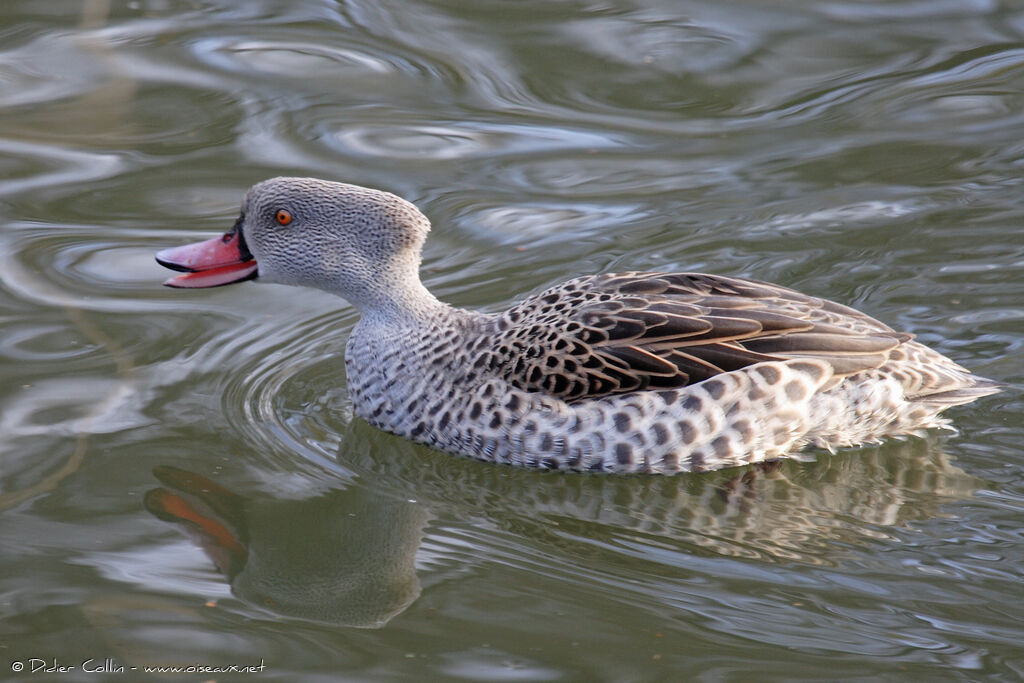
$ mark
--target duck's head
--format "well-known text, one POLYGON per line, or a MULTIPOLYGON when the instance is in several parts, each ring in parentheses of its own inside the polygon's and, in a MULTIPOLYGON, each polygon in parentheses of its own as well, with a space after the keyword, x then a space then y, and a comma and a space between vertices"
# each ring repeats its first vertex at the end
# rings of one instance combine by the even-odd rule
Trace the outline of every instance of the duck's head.
POLYGON ((353 185, 308 178, 278 177, 259 183, 247 191, 238 220, 228 232, 211 240, 160 251, 155 257, 162 266, 185 273, 168 279, 164 284, 171 287, 190 288, 215 287, 257 278, 268 282, 315 287, 339 294, 357 305, 370 304, 417 280, 421 249, 429 229, 429 221, 414 205, 392 194, 353 185))

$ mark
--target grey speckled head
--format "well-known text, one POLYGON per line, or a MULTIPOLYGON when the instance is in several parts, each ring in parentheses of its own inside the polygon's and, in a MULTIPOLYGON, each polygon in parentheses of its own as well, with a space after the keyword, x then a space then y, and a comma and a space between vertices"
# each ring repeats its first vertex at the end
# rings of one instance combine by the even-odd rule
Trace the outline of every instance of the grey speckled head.
POLYGON ((422 297, 423 291, 418 279, 421 249, 430 228, 429 221, 414 205, 390 193, 358 186, 309 178, 276 177, 257 184, 248 191, 242 206, 242 234, 259 266, 259 278, 264 281, 320 288, 342 296, 365 312, 393 306, 397 297, 422 297), (278 219, 286 215, 287 225, 278 219))

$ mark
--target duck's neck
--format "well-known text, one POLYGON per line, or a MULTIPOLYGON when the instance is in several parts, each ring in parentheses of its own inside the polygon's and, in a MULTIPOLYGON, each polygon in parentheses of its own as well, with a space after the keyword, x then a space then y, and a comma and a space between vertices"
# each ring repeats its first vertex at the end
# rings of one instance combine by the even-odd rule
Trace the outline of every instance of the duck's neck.
POLYGON ((434 319, 443 311, 450 309, 448 305, 438 299, 417 279, 400 288, 393 288, 384 295, 364 303, 360 308, 361 318, 367 325, 388 327, 414 327, 434 319))
POLYGON ((343 283, 336 291, 358 309, 361 315, 361 324, 365 327, 396 328, 414 328, 435 319, 450 307, 436 298, 422 283, 419 277, 418 263, 394 264, 392 268, 385 269, 370 278, 363 278, 357 283, 343 283))

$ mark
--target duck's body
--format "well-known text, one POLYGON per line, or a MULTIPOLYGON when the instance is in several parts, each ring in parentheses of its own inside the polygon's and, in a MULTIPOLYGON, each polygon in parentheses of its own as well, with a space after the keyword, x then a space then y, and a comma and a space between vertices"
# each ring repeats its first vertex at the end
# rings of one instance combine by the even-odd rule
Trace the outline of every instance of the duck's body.
POLYGON ((363 313, 345 348, 348 386, 355 413, 376 427, 446 451, 490 461, 551 469, 667 473, 709 470, 791 455, 807 444, 831 449, 946 425, 940 411, 996 391, 993 384, 876 320, 847 307, 765 283, 693 273, 634 273, 576 278, 532 297, 501 314, 491 315, 449 307, 432 296, 418 280, 419 254, 430 223, 410 204, 388 193, 325 181, 279 178, 256 185, 248 194, 238 224, 224 238, 160 253, 160 263, 192 273, 167 281, 171 286, 213 286, 251 278, 318 287, 344 296, 363 313))

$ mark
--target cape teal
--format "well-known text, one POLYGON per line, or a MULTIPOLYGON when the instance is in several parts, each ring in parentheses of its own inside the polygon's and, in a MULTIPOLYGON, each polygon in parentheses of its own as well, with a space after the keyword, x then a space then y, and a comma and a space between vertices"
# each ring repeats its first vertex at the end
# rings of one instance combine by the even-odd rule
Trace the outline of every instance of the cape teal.
POLYGON ((275 178, 255 185, 245 196, 240 217, 228 234, 200 243, 159 252, 157 261, 183 273, 164 283, 173 287, 213 287, 250 279, 323 289, 347 299, 361 314, 346 346, 347 384, 355 414, 381 429, 448 452, 499 463, 573 471, 672 473, 710 470, 790 456, 809 446, 833 449, 949 425, 940 412, 999 390, 994 382, 974 375, 948 358, 856 310, 775 285, 745 279, 697 273, 636 272, 578 277, 528 298, 499 315, 454 308, 434 297, 419 280, 420 253, 431 224, 414 205, 390 193, 351 185, 306 178, 275 178))

